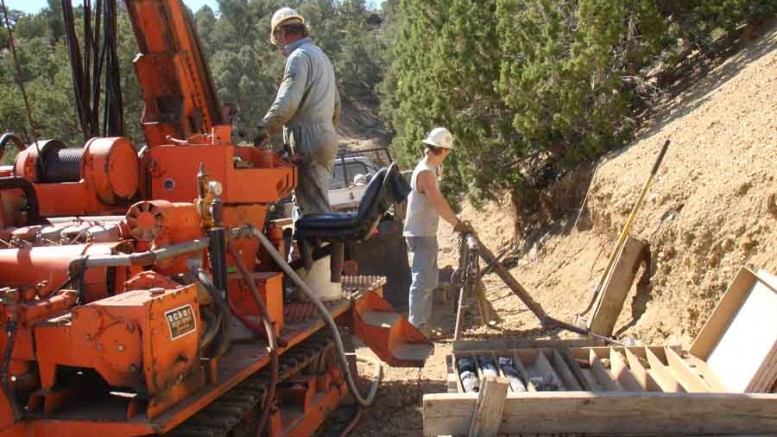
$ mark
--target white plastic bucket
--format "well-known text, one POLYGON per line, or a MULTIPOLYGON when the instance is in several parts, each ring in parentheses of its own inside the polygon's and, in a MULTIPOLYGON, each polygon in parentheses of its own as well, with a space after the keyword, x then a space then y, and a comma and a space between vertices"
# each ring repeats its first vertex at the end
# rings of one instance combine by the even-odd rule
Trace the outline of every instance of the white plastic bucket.
POLYGON ((323 301, 330 301, 342 299, 342 290, 341 283, 330 282, 331 275, 330 270, 330 257, 328 256, 314 262, 310 270, 306 272, 304 267, 297 272, 300 276, 313 290, 318 298, 323 301))

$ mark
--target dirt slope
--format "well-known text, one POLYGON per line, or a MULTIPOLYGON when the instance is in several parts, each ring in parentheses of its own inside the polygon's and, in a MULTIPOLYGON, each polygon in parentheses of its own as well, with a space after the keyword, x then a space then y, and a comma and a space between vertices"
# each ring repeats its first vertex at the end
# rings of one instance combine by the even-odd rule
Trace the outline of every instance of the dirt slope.
MULTIPOLYGON (((642 289, 633 315, 629 299, 617 329, 636 318, 623 334, 642 341, 662 341, 670 335, 679 334, 687 342, 696 335, 730 280, 742 266, 777 272, 777 249, 771 243, 777 236, 777 185, 775 181, 777 142, 777 32, 777 27, 714 70, 688 91, 665 105, 657 119, 628 147, 602 160, 592 182, 586 213, 581 225, 572 230, 571 223, 562 223, 554 229, 570 229, 547 234, 531 249, 522 254, 514 273, 551 314, 568 319, 586 306, 591 291, 599 280, 618 235, 649 173, 660 146, 666 138, 673 142, 630 233, 649 244, 651 252, 651 272, 649 286, 642 289)), ((484 212, 464 211, 474 223, 483 223, 478 227, 505 220, 498 215, 510 215, 511 211, 492 206, 484 212)), ((498 288, 491 290, 497 309, 509 312, 521 307, 517 299, 505 297, 498 288)), ((486 244, 495 249, 510 237, 485 228, 481 233, 486 244)), ((509 314, 503 320, 508 326, 515 324, 509 314)))
MULTIPOLYGON (((777 27, 760 39, 708 74, 703 80, 662 108, 661 115, 628 147, 602 160, 593 180, 586 214, 577 229, 572 226, 574 215, 555 226, 531 246, 511 258, 512 272, 552 316, 569 321, 585 306, 603 270, 620 231, 648 175, 661 143, 668 137, 673 142, 632 231, 632 235, 649 243, 651 254, 651 274, 639 293, 633 288, 617 326, 622 335, 647 343, 661 343, 673 336, 689 345, 730 281, 741 266, 777 272, 777 202, 777 27)), ((423 393, 444 391, 444 355, 449 351, 453 321, 450 306, 438 302, 434 316, 445 335, 438 340, 436 353, 421 371, 389 369, 377 402, 380 407, 369 409, 355 435, 421 435, 422 418, 420 402, 423 393)), ((486 278, 487 294, 499 318, 495 328, 469 327, 467 337, 523 335, 540 326, 520 302, 492 275, 486 278)), ((514 214, 506 200, 477 211, 466 205, 463 214, 480 231, 481 239, 495 252, 514 238, 514 214)), ((448 227, 442 225, 440 265, 455 264, 457 239, 448 227)))

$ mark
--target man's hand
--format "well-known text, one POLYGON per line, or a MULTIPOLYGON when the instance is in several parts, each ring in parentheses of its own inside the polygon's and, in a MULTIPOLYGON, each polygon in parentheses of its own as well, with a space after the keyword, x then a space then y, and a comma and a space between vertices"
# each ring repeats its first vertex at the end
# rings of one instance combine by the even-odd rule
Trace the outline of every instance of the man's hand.
POLYGON ((263 127, 259 127, 259 129, 255 137, 254 138, 253 143, 255 147, 263 146, 265 144, 269 137, 269 131, 263 127))
POLYGON ((453 230, 458 233, 465 234, 475 233, 474 232, 474 230, 472 226, 469 222, 458 219, 458 220, 455 225, 453 230))

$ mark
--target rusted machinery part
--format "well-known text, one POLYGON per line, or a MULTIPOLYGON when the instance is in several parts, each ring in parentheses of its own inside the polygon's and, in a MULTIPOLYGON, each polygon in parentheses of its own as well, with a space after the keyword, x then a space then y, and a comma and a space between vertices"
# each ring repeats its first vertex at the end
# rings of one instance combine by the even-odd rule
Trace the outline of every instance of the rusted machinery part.
POLYGON ((338 353, 337 355, 344 373, 346 381, 350 390, 358 404, 364 407, 370 406, 375 398, 382 375, 382 366, 378 366, 375 373, 377 377, 373 382, 366 396, 362 396, 359 391, 349 367, 345 349, 336 323, 330 313, 316 294, 299 276, 283 258, 269 239, 259 230, 251 226, 246 226, 241 228, 234 229, 233 233, 238 236, 249 235, 257 239, 274 261, 299 288, 314 305, 323 318, 332 333, 338 353))
POLYGON ((204 237, 202 238, 182 243, 130 254, 95 256, 86 256, 73 260, 70 265, 69 270, 72 276, 81 269, 87 269, 91 267, 145 266, 149 266, 162 261, 186 254, 204 250, 209 246, 209 238, 204 237))
MULTIPOLYGON (((192 437, 228 435, 253 409, 259 407, 263 408, 268 404, 270 399, 267 395, 270 378, 270 369, 264 368, 247 379, 213 402, 167 435, 192 437)), ((322 330, 292 348, 280 356, 278 374, 279 382, 283 382, 294 376, 311 364, 317 363, 322 356, 334 347, 334 340, 322 330)))
POLYGON ((28 214, 28 219, 31 224, 35 224, 41 221, 39 210, 39 204, 37 194, 32 184, 27 180, 21 177, 11 176, 13 177, 0 177, 0 190, 18 189, 22 190, 27 200, 28 214))
MULTIPOLYGON (((265 303, 256 287, 253 277, 248 270, 243 262, 242 258, 236 249, 232 237, 227 237, 227 249, 249 289, 259 309, 265 331, 269 344, 269 350, 271 358, 270 379, 269 389, 267 395, 268 399, 273 399, 278 381, 278 340, 274 332, 273 323, 271 319, 265 303)), ((270 414, 271 406, 271 402, 266 402, 263 408, 258 425, 256 433, 257 437, 261 437, 270 414)))

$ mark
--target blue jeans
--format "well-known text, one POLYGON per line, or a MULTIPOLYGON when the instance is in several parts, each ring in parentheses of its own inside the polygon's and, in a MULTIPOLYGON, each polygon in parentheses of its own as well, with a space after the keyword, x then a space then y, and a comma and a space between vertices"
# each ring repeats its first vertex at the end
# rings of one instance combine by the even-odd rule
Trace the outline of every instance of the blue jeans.
POLYGON ((436 237, 406 237, 409 261, 411 269, 412 280, 409 292, 409 322, 417 327, 427 324, 432 313, 433 297, 433 290, 438 286, 438 270, 437 265, 438 245, 436 237))

